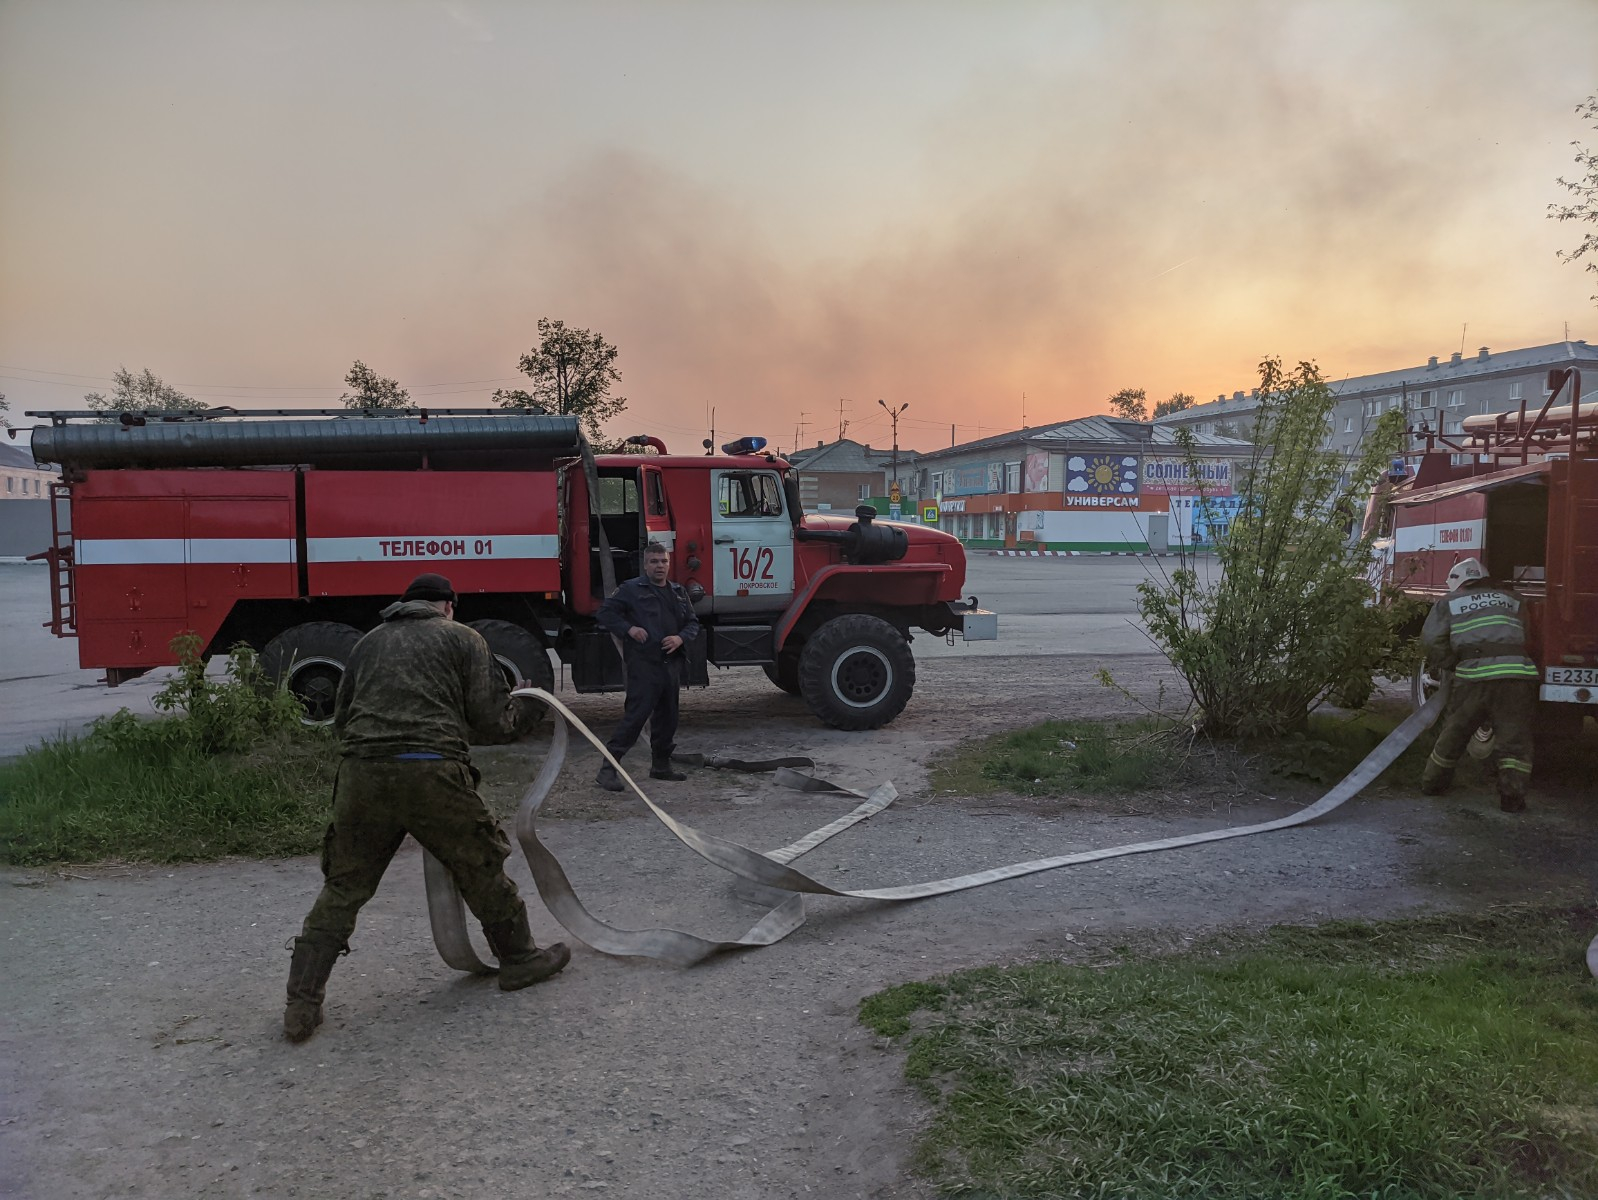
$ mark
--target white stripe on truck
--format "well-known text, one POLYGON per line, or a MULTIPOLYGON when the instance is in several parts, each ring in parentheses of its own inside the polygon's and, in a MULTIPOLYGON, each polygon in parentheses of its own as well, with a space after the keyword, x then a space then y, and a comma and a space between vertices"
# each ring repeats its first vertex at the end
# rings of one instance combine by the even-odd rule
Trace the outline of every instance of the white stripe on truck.
POLYGON ((433 534, 376 538, 370 537, 315 537, 307 539, 307 560, 313 564, 461 559, 468 560, 499 560, 558 559, 559 545, 557 535, 451 534, 433 534))
POLYGON ((73 543, 74 564, 82 566, 133 565, 232 564, 287 564, 295 562, 295 541, 290 539, 104 539, 75 539, 73 543))

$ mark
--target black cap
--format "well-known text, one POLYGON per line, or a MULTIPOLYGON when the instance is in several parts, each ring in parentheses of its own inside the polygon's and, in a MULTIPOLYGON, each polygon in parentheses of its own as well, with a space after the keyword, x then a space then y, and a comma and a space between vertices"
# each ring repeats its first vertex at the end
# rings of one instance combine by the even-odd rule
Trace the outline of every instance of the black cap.
POLYGON ((444 576, 433 573, 425 573, 416 577, 407 588, 402 597, 402 601, 410 601, 417 600, 454 602, 457 598, 450 581, 444 576))

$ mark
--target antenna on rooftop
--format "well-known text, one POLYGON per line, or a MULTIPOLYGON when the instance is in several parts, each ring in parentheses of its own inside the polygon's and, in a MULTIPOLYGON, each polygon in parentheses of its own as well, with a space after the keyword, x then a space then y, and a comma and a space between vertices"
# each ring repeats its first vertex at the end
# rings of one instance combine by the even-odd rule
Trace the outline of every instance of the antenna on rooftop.
POLYGON ((1468 329, 1468 322, 1462 324, 1462 329, 1460 347, 1460 353, 1462 356, 1465 345, 1466 333, 1468 329))

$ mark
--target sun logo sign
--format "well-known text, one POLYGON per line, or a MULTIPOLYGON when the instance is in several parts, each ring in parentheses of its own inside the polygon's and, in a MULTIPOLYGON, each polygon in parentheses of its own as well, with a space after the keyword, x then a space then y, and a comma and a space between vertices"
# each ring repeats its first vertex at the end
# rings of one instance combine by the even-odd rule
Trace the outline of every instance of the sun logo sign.
POLYGON ((1138 491, 1139 466, 1137 457, 1115 454, 1072 456, 1067 462, 1067 475, 1066 490, 1071 493, 1091 495, 1131 495, 1138 491))

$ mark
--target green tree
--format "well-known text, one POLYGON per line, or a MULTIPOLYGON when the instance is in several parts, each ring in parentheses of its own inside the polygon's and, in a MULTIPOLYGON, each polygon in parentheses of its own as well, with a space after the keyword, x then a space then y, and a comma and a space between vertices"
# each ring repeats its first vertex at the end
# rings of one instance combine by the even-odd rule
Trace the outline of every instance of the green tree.
POLYGON ((354 391, 341 394, 340 400, 347 408, 359 410, 370 409, 404 411, 413 411, 417 406, 411 402, 408 390, 400 387, 396 380, 381 376, 357 359, 343 381, 354 391))
POLYGON ((7 415, 9 411, 9 405, 3 393, 0 393, 0 428, 9 428, 9 421, 7 415))
POLYGON ((1145 389, 1123 388, 1108 398, 1107 403, 1112 413, 1122 418, 1139 421, 1148 420, 1148 412, 1145 389))
POLYGON ((109 396, 100 392, 89 392, 83 397, 91 410, 108 414, 123 412, 168 412, 206 409, 208 405, 186 395, 163 381, 146 367, 136 376, 124 367, 119 367, 113 376, 113 387, 109 396))
MULTIPOLYGON (((1216 539, 1214 569, 1202 572, 1186 553, 1174 573, 1139 585, 1139 607, 1150 635, 1185 679, 1208 732, 1217 736, 1272 736, 1301 728, 1311 710, 1330 697, 1358 705, 1369 695, 1373 677, 1399 656, 1395 610, 1372 602, 1370 534, 1351 541, 1346 517, 1362 504, 1403 437, 1403 414, 1394 410, 1381 416, 1350 476, 1346 498, 1340 487, 1347 460, 1323 445, 1336 398, 1311 362, 1286 373, 1277 358, 1262 362, 1253 452, 1241 475, 1237 509, 1224 536, 1216 539)), ((1199 496, 1196 506, 1212 525, 1221 514, 1213 497, 1199 496)), ((1197 445, 1188 430, 1177 431, 1191 464, 1197 468, 1197 445)))
POLYGON ((537 323, 541 343, 521 356, 518 368, 532 380, 531 390, 495 391, 494 400, 505 407, 531 407, 543 412, 578 416, 591 442, 603 442, 603 424, 623 412, 628 404, 625 398, 611 395, 611 389, 622 377, 614 364, 619 350, 595 332, 567 327, 563 321, 542 318, 537 323))
POLYGON ((1176 391, 1168 400, 1158 402, 1153 411, 1153 417, 1157 418, 1191 408, 1197 403, 1192 395, 1176 391))
MULTIPOLYGON (((1549 204, 1549 217, 1560 222, 1577 221, 1598 226, 1598 150, 1585 149, 1579 142, 1571 142, 1576 149, 1575 164, 1584 173, 1575 179, 1558 178, 1556 182, 1574 197, 1572 204, 1549 204)), ((1590 255, 1585 270, 1598 273, 1598 229, 1589 229, 1574 250, 1558 252, 1561 261, 1574 262, 1590 255)), ((1578 105, 1575 110, 1577 115, 1598 127, 1598 93, 1578 105)), ((1598 293, 1591 297, 1598 302, 1598 293)))

